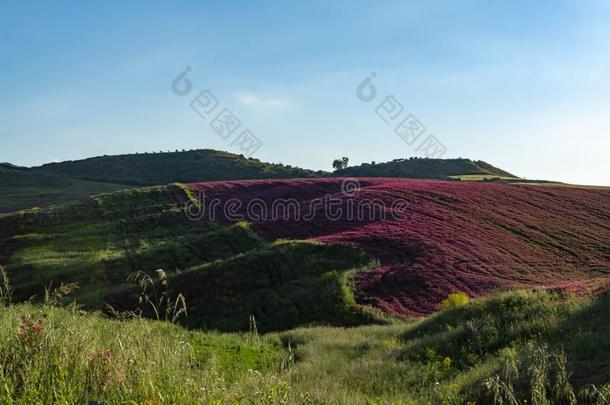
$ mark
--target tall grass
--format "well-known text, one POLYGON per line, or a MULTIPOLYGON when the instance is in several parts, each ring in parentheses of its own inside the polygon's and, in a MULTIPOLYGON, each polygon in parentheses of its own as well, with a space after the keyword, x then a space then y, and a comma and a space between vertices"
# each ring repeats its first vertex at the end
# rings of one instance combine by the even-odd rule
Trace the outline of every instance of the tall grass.
POLYGON ((234 336, 220 337, 212 356, 203 359, 193 345, 194 335, 177 326, 164 322, 151 321, 139 318, 126 321, 112 321, 97 315, 85 314, 75 308, 69 309, 46 306, 16 305, 0 312, 0 404, 75 404, 97 399, 113 404, 128 401, 155 403, 215 403, 219 401, 233 402, 243 397, 280 396, 286 381, 282 380, 280 347, 264 338, 255 340, 237 337, 238 347, 246 348, 254 354, 270 351, 275 354, 265 370, 230 370, 240 376, 237 382, 229 383, 227 379, 228 365, 218 364, 217 359, 227 347, 234 347, 234 336))
POLYGON ((610 379, 595 368, 608 362, 610 355, 603 346, 583 350, 580 337, 587 336, 592 342, 607 336, 608 296, 590 300, 544 292, 513 292, 452 307, 423 320, 397 321, 390 324, 342 328, 317 326, 264 335, 258 333, 257 319, 250 317, 250 333, 230 334, 187 330, 170 322, 144 319, 138 316, 117 320, 81 310, 74 304, 59 308, 67 289, 61 286, 48 292, 49 299, 40 305, 8 304, 0 310, 0 404, 72 404, 102 399, 107 403, 194 404, 250 403, 255 404, 545 404, 608 404, 610 399, 610 379))
POLYGON ((4 268, 4 267, 0 265, 0 307, 5 306, 10 306, 12 302, 12 295, 13 291, 9 279, 8 274, 4 268))

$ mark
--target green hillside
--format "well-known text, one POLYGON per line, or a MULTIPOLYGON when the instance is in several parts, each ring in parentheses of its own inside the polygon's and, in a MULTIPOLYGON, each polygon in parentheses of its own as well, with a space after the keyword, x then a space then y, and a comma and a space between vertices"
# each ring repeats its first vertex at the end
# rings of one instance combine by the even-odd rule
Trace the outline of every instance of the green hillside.
POLYGON ((479 176, 517 179, 517 177, 507 172, 497 168, 483 161, 473 161, 469 159, 435 159, 412 158, 408 159, 396 159, 390 162, 378 163, 366 163, 336 171, 334 174, 343 177, 385 177, 408 178, 435 179, 449 179, 464 176, 479 176))
MULTIPOLYGON (((0 261, 9 277, 0 277, 0 400, 2 404, 39 403, 85 403, 96 398, 111 403, 383 404, 608 404, 610 393, 610 295, 599 290, 578 296, 557 291, 512 291, 476 300, 448 300, 442 311, 424 318, 408 320, 382 316, 369 308, 355 305, 352 274, 370 269, 372 260, 355 247, 289 240, 266 241, 244 222, 227 225, 204 221, 191 223, 183 216, 183 206, 194 196, 183 186, 176 184, 112 192, 57 207, 0 215, 0 261), (181 295, 187 312, 175 318, 181 295), (79 288, 66 297, 68 283, 79 283, 79 288)), ((46 173, 45 181, 63 187, 62 178, 46 173)), ((35 171, 9 167, 5 170, 22 170, 24 183, 35 171)))
POLYGON ((19 167, 6 163, 0 164, 0 213, 36 207, 43 207, 78 200, 92 195, 140 186, 160 185, 176 182, 190 182, 245 179, 290 178, 324 176, 325 172, 316 172, 284 165, 267 163, 226 152, 210 150, 195 150, 182 152, 130 154, 125 155, 97 157, 81 160, 52 163, 33 168, 19 167))
POLYGON ((28 208, 41 207, 69 202, 97 193, 110 192, 122 189, 129 188, 129 186, 70 178, 45 171, 14 166, 7 164, 0 164, 0 212, 10 212, 28 208))
POLYGON ((147 274, 156 279, 156 270, 162 269, 169 285, 165 290, 173 297, 183 293, 193 311, 186 321, 189 326, 231 331, 248 329, 250 315, 257 316, 260 331, 277 330, 313 323, 328 323, 336 325, 350 325, 374 322, 377 318, 356 305, 349 278, 356 269, 365 268, 370 261, 362 252, 354 248, 299 241, 267 242, 243 223, 227 226, 214 222, 190 222, 181 211, 190 195, 179 185, 129 190, 100 195, 73 205, 31 212, 21 212, 0 217, 0 264, 4 265, 16 290, 15 299, 23 302, 34 296, 39 300, 46 285, 65 283, 79 283, 79 288, 73 297, 88 309, 106 309, 106 303, 121 311, 143 310, 147 316, 156 317, 149 306, 140 307, 138 300, 141 289, 133 277, 137 274, 147 274), (312 293, 319 297, 314 304, 309 301, 312 293))
POLYGON ((333 172, 315 171, 279 164, 266 163, 255 159, 220 151, 203 149, 178 152, 132 154, 96 157, 80 160, 52 163, 32 168, 18 167, 6 163, 0 164, 0 213, 35 207, 43 207, 80 199, 96 194, 139 186, 161 185, 178 182, 182 183, 227 180, 328 177, 392 177, 477 180, 488 180, 492 179, 513 180, 517 177, 484 162, 465 159, 397 159, 388 163, 364 164, 333 172))
POLYGON ((323 174, 312 171, 279 164, 264 163, 259 160, 216 150, 205 149, 179 152, 133 154, 95 157, 82 160, 46 164, 38 168, 47 172, 63 176, 82 179, 139 186, 168 184, 174 182, 195 182, 221 180, 312 177, 323 174))
POLYGON ((59 175, 82 179, 133 185, 156 185, 177 182, 185 183, 221 180, 320 177, 332 176, 347 177, 387 177, 448 179, 453 176, 466 176, 470 175, 493 176, 504 178, 517 178, 511 174, 482 161, 474 161, 467 159, 396 159, 390 162, 360 165, 333 172, 315 171, 277 164, 267 163, 226 152, 205 149, 196 151, 122 155, 97 157, 81 160, 47 164, 36 169, 59 175))

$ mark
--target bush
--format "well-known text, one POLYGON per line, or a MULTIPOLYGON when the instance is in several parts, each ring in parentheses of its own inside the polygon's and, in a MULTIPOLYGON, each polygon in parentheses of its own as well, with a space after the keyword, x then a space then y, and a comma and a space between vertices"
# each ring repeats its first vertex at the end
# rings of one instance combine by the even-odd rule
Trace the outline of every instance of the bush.
POLYGON ((466 305, 470 300, 469 296, 463 293, 453 293, 449 294, 447 298, 440 303, 442 309, 448 309, 460 307, 466 305))

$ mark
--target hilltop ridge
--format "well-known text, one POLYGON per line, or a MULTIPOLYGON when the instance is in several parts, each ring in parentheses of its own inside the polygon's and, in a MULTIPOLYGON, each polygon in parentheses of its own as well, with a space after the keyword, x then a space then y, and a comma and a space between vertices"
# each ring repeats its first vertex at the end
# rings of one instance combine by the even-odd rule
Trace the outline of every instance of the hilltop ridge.
POLYGON ((444 179, 461 178, 465 176, 478 176, 482 178, 515 179, 519 178, 510 173, 481 160, 475 161, 468 159, 461 158, 453 159, 432 159, 412 157, 407 159, 395 159, 389 162, 377 163, 364 163, 358 166, 354 166, 339 170, 334 174, 339 176, 360 177, 382 177, 436 179, 444 179))
POLYGON ((51 163, 40 166, 36 169, 68 177, 112 183, 140 186, 147 186, 184 182, 247 179, 316 177, 324 175, 324 173, 277 163, 267 163, 255 158, 251 158, 227 152, 208 149, 197 149, 197 150, 151 153, 144 153, 117 155, 110 156, 106 155, 79 160, 51 163))
POLYGON ((159 185, 181 182, 186 183, 210 181, 337 177, 389 177, 457 180, 518 180, 518 178, 485 162, 466 159, 424 159, 420 158, 396 159, 390 162, 355 166, 333 172, 311 170, 278 163, 267 163, 255 158, 209 149, 168 152, 106 155, 77 160, 50 163, 31 168, 5 163, 0 164, 0 213, 69 202, 96 194, 135 187, 159 185))

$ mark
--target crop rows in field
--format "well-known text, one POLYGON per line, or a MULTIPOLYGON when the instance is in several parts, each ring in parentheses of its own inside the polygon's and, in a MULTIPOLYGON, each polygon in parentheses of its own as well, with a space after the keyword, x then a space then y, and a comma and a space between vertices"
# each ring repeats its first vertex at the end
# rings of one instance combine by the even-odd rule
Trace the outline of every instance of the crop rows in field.
MULTIPOLYGON (((237 211, 253 224, 253 228, 270 239, 281 238, 310 239, 333 244, 353 244, 362 248, 382 263, 376 270, 357 274, 358 297, 361 303, 370 304, 389 313, 404 315, 420 315, 432 312, 449 293, 460 291, 476 297, 510 287, 557 288, 578 291, 594 288, 607 281, 610 270, 610 190, 379 178, 359 178, 360 188, 354 193, 346 193, 342 186, 344 179, 275 180, 200 183, 189 185, 194 192, 205 191, 205 202, 239 200, 242 206, 237 211), (397 200, 406 201, 407 209, 397 218, 375 212, 367 218, 330 218, 323 207, 312 204, 312 200, 330 197, 348 212, 348 204, 371 201, 382 202, 388 212, 397 200), (247 207, 251 201, 260 200, 270 207, 279 199, 297 201, 301 215, 279 215, 253 218, 247 207), (319 214, 306 216, 316 209, 319 214)), ((217 215, 222 222, 231 220, 220 209, 217 215)))

